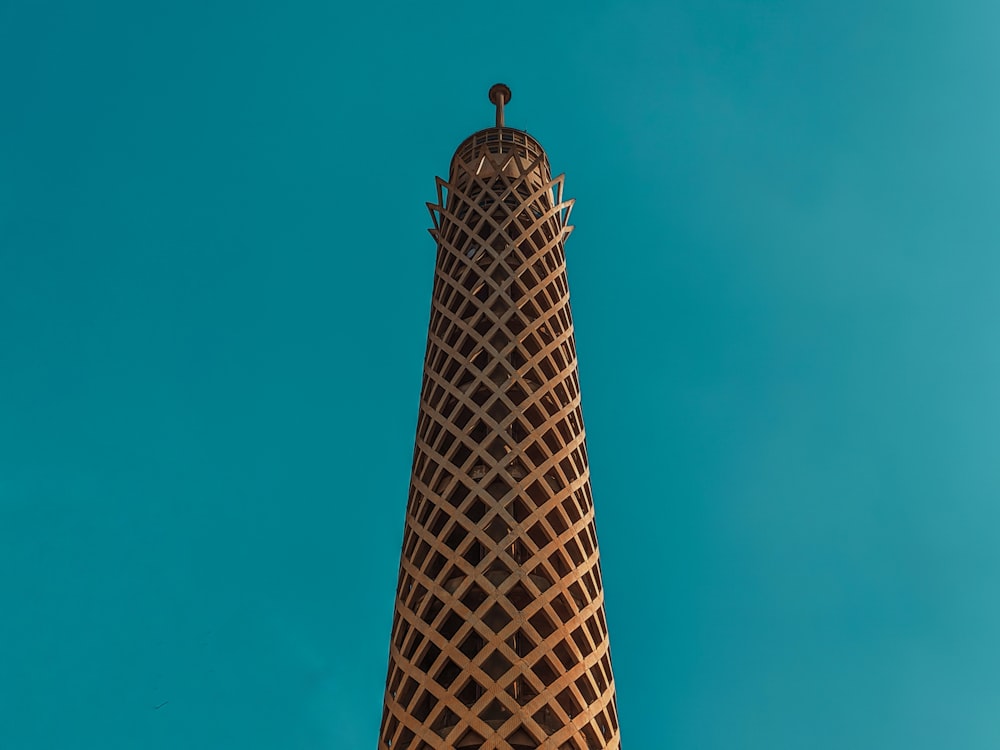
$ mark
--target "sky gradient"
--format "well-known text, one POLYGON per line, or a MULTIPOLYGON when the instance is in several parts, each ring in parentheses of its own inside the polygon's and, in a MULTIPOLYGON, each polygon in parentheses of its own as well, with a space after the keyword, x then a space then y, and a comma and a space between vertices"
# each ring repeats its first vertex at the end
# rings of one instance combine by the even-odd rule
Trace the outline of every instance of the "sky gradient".
POLYGON ((1000 459, 1000 209, 1000 6, 993 2, 719 0, 599 3, 400 3, 70 2, 0 0, 0 747, 120 750, 375 748, 435 256, 425 204, 462 138, 493 123, 487 88, 502 80, 514 90, 506 122, 538 137, 576 203, 567 254, 621 723, 625 750, 994 749, 1000 746, 1000 459))

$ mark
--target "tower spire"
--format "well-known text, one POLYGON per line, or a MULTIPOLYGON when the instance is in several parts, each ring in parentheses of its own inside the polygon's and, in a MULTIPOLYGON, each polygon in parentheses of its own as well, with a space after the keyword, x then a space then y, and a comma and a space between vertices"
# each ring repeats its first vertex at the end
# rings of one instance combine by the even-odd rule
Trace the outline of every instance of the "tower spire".
POLYGON ((496 107, 496 127, 500 128, 504 127, 504 105, 511 100, 511 90, 506 84, 498 83, 492 86, 489 91, 489 99, 496 107))

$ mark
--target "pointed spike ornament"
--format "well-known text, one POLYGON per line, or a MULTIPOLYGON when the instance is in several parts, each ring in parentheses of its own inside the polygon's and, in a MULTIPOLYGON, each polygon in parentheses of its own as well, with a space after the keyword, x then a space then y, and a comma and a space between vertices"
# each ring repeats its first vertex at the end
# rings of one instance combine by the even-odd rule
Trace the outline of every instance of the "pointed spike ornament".
POLYGON ((490 89, 498 124, 469 136, 455 151, 447 181, 437 178, 438 204, 427 204, 434 218, 437 259, 414 456, 393 621, 379 750, 621 750, 563 246, 572 200, 563 200, 563 176, 552 179, 547 156, 539 143, 525 132, 504 127, 503 109, 511 90, 499 83, 490 89))

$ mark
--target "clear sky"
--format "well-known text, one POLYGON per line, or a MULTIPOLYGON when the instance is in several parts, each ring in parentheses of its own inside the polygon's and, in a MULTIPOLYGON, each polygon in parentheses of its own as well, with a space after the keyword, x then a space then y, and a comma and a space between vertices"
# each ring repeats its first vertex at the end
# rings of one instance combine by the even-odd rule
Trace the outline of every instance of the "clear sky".
POLYGON ((625 750, 994 750, 1000 746, 1000 209, 1000 6, 993 0, 668 0, 657 2, 386 3, 0 0, 0 747, 9 750, 373 749, 376 743, 434 262, 425 204, 463 137, 493 122, 486 89, 500 80, 514 89, 506 120, 538 137, 577 203, 567 252, 625 750))

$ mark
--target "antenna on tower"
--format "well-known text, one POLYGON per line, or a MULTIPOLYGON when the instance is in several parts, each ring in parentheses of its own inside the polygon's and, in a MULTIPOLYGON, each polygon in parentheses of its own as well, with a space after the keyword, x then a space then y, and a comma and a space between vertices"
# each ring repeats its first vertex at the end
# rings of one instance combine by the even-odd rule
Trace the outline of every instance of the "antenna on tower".
POLYGON ((489 91, 489 99, 496 107, 496 127, 500 128, 504 126, 504 105, 511 100, 511 90, 506 84, 498 83, 492 86, 489 91))

